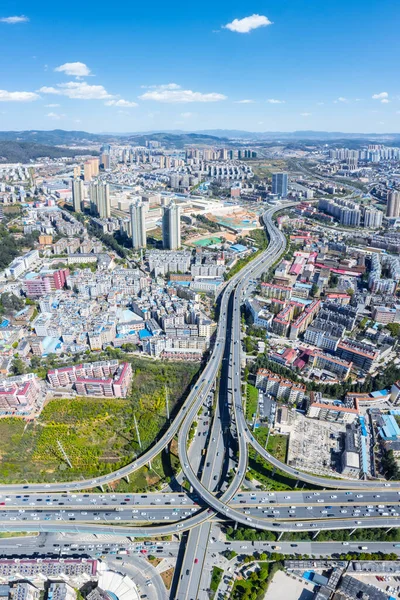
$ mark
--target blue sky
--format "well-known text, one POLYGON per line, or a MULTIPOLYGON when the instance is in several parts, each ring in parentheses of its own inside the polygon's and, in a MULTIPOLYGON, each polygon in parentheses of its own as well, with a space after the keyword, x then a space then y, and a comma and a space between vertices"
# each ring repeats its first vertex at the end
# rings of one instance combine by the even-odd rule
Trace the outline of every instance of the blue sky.
POLYGON ((95 132, 176 129, 191 130, 227 128, 255 131, 288 131, 303 129, 354 132, 400 132, 399 24, 400 20, 400 3, 395 0, 338 0, 328 3, 319 0, 219 1, 123 2, 119 4, 71 0, 67 3, 28 0, 21 2, 2 1, 0 12, 0 129, 81 129, 95 132))

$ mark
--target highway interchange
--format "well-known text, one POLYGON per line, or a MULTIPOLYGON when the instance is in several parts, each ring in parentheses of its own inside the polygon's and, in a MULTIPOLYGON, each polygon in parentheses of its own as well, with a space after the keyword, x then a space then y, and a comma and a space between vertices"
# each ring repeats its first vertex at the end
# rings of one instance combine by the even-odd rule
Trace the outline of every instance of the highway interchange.
POLYGON ((176 571, 172 597, 179 599, 197 598, 201 584, 202 569, 209 546, 212 523, 220 519, 275 532, 332 529, 399 526, 400 510, 400 483, 395 482, 331 479, 310 475, 289 467, 272 456, 255 440, 246 421, 242 404, 241 305, 258 278, 280 258, 286 247, 286 239, 273 222, 273 214, 288 204, 268 209, 262 217, 269 237, 269 247, 227 282, 220 298, 218 326, 213 349, 205 368, 165 434, 145 453, 130 464, 112 473, 95 479, 45 484, 13 484, 0 486, 0 531, 77 532, 81 535, 94 534, 117 534, 123 536, 157 536, 187 532, 176 571), (190 492, 133 494, 115 494, 107 492, 109 484, 129 475, 145 465, 167 447, 176 435, 178 439, 178 451, 183 475, 191 487, 190 492), (300 481, 331 490, 309 491, 300 490, 278 493, 240 491, 247 469, 249 444, 271 464, 300 481), (194 430, 193 442, 189 444, 189 433, 194 430), (89 492, 98 487, 103 493, 89 492))

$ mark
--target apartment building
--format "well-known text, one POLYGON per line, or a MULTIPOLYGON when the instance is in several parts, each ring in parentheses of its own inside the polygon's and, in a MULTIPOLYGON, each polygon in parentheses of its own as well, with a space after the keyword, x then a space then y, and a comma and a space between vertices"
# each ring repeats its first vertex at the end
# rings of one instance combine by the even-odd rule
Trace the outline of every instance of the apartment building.
POLYGON ((367 372, 371 370, 379 356, 379 351, 370 345, 355 341, 355 340, 346 339, 339 342, 337 349, 337 356, 342 359, 353 363, 357 367, 367 372))
POLYGON ((117 360, 111 361, 99 361, 92 363, 81 364, 73 366, 50 370, 47 375, 49 381, 52 387, 56 388, 65 387, 74 387, 79 395, 102 397, 126 397, 129 391, 132 378, 132 371, 130 363, 123 363, 119 364, 117 360))
POLYGON ((272 395, 278 399, 282 399, 287 400, 291 403, 297 403, 302 401, 306 390, 305 386, 303 385, 284 378, 266 369, 258 369, 256 377, 256 386, 266 392, 272 395))

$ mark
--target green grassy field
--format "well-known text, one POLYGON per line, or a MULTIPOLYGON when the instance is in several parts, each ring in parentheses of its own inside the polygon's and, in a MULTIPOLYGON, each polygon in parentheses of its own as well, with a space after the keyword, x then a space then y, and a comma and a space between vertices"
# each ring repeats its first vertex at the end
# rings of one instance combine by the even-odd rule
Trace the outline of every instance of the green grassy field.
POLYGON ((276 458, 282 462, 286 462, 287 451, 288 443, 288 436, 282 435, 270 435, 268 442, 267 451, 271 454, 276 458))
POLYGON ((257 412, 258 404, 258 390, 252 384, 247 384, 246 388, 246 419, 251 422, 253 415, 257 412))
MULTIPOLYGON (((168 390, 170 414, 186 395, 199 367, 194 364, 149 362, 135 359, 133 366, 134 375, 131 393, 127 399, 98 399, 88 398, 52 400, 46 405, 37 421, 27 424, 22 420, 10 418, 0 420, 0 479, 3 483, 66 480, 90 477, 108 473, 127 464, 152 444, 161 435, 166 424, 166 385, 168 390), (72 464, 72 469, 68 467, 61 453, 58 442, 62 444, 72 464), (140 449, 134 423, 135 416, 138 424, 142 446, 140 449)), ((122 492, 131 489, 145 489, 170 475, 177 466, 175 453, 163 453, 153 461, 151 472, 147 467, 132 475, 131 483, 119 483, 122 492)))

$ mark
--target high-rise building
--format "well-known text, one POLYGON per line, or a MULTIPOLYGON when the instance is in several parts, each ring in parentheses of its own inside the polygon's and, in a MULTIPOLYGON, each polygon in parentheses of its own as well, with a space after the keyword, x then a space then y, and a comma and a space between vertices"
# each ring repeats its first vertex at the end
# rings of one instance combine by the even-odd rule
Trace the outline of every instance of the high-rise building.
POLYGON ((101 218, 109 218, 111 215, 111 207, 109 189, 109 184, 101 182, 91 183, 89 192, 90 198, 90 209, 92 214, 97 214, 101 218))
POLYGON ((78 165, 74 167, 73 171, 73 175, 74 179, 80 178, 81 174, 81 167, 82 166, 78 165))
POLYGON ((106 170, 110 168, 110 155, 107 153, 102 153, 100 156, 100 164, 104 170, 106 170))
POLYGON ((383 214, 382 212, 371 207, 363 209, 364 227, 366 228, 375 229, 381 227, 383 218, 383 214))
POLYGON ((180 215, 180 207, 173 202, 171 202, 164 210, 162 220, 163 249, 176 250, 181 247, 180 215))
POLYGON ((72 182, 72 198, 73 208, 75 212, 81 212, 83 203, 84 191, 83 181, 80 179, 74 179, 72 182))
POLYGON ((278 173, 272 173, 272 193, 277 195, 283 198, 287 198, 288 188, 288 174, 285 172, 278 173))
POLYGON ((140 200, 130 203, 130 214, 131 224, 132 240, 133 248, 135 249, 146 248, 146 236, 145 217, 146 209, 144 203, 140 200))
POLYGON ((84 164, 84 181, 91 181, 92 177, 92 164, 90 161, 86 161, 84 164))
POLYGON ((89 162, 91 163, 91 173, 92 177, 95 177, 99 175, 99 158, 91 158, 89 162))
POLYGON ((392 218, 396 218, 400 216, 400 192, 395 190, 388 192, 387 196, 387 200, 386 217, 392 218))

